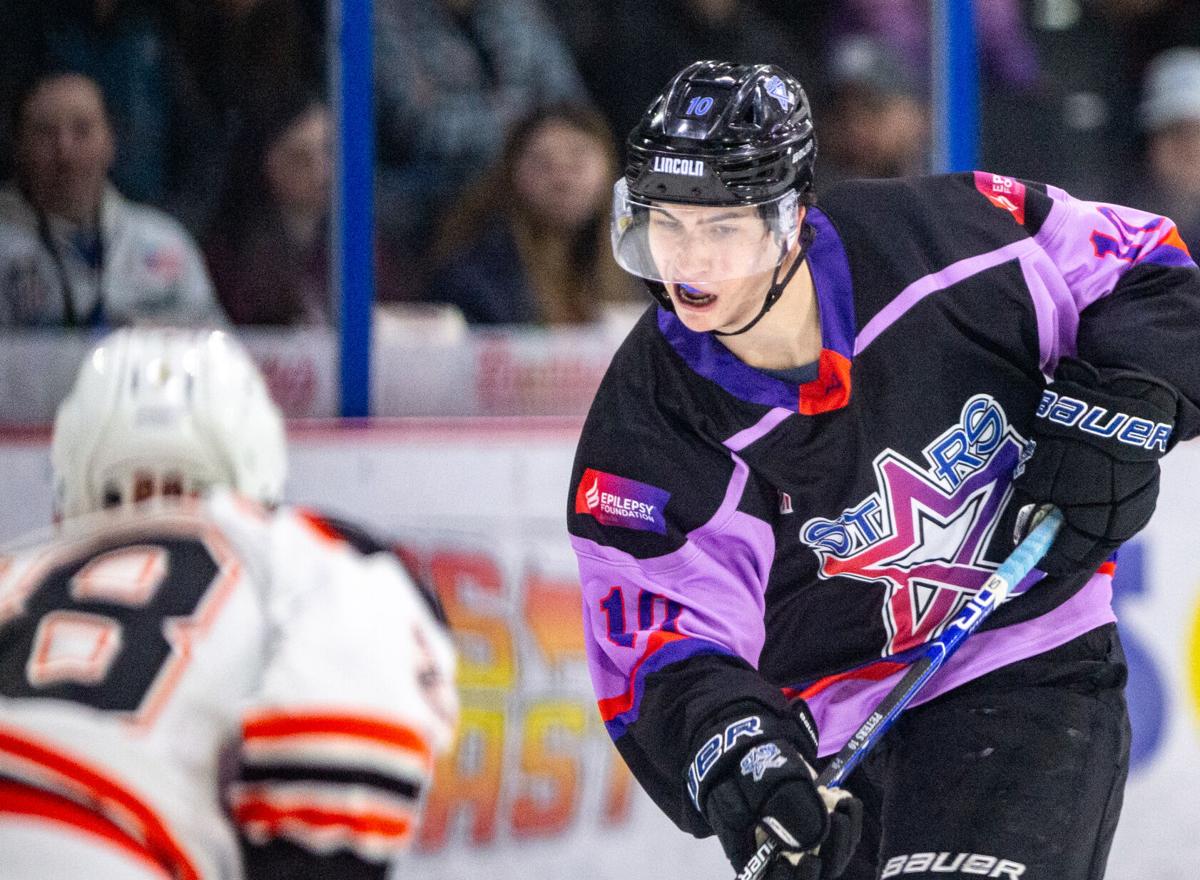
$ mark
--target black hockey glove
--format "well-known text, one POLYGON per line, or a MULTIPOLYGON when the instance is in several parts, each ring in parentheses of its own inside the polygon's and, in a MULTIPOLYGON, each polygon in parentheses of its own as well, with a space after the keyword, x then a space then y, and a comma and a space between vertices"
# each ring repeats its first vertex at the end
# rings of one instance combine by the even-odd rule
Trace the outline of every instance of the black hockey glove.
POLYGON ((735 870, 740 872, 762 841, 771 836, 780 844, 779 855, 764 874, 764 880, 823 880, 837 877, 845 870, 861 833, 862 804, 845 790, 817 788, 812 764, 816 755, 815 725, 802 702, 797 704, 800 720, 785 718, 765 710, 727 718, 708 728, 687 771, 689 796, 715 832, 735 870))
POLYGON ((1172 388, 1153 377, 1133 371, 1095 368, 1080 360, 1064 357, 1040 402, 1032 431, 1033 452, 1014 482, 1019 513, 1015 538, 1021 538, 1030 525, 1032 505, 1051 504, 1061 509, 1065 523, 1039 567, 1053 576, 1095 570, 1112 552, 1144 527, 1154 511, 1159 487, 1159 458, 1167 451, 1174 426, 1178 397, 1172 388))

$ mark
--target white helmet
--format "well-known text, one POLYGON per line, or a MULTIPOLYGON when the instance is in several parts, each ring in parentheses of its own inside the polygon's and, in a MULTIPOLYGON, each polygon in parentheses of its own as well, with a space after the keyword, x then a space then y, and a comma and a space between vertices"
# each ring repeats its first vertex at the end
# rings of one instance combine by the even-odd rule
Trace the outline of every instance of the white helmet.
POLYGON ((282 416, 270 397, 260 372, 239 343, 224 332, 144 328, 122 329, 105 338, 84 360, 72 392, 57 410, 51 452, 56 488, 56 514, 65 518, 152 496, 189 494, 224 485, 268 504, 279 501, 286 472, 286 448, 282 416))

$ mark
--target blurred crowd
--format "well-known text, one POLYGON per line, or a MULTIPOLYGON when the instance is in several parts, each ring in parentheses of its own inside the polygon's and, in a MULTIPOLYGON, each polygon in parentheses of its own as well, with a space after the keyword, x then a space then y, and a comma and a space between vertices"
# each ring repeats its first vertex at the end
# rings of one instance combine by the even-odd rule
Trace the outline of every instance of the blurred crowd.
MULTIPOLYGON (((929 0, 375 0, 376 208, 376 298, 382 304, 447 303, 472 324, 580 324, 642 300, 613 262, 606 242, 610 189, 621 167, 623 137, 670 74, 698 57, 777 63, 796 74, 809 90, 818 131, 817 191, 839 179, 919 174, 928 170, 931 114, 929 0)), ((327 90, 326 0, 5 0, 0 18, 0 327, 106 327, 142 320, 176 324, 333 326, 338 320, 329 282, 333 126, 327 90)), ((1053 183, 1080 197, 1118 201, 1171 215, 1192 252, 1200 251, 1200 0, 977 0, 983 130, 980 166, 994 172, 1053 183)))

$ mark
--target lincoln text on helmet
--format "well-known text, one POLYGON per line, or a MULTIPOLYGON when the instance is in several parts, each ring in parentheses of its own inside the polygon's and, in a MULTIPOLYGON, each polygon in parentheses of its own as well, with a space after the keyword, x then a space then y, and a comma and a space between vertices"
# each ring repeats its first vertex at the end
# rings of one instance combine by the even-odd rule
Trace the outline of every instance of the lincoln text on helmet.
POLYGON ((656 172, 697 177, 704 175, 704 162, 696 159, 673 158, 662 156, 654 156, 652 170, 656 172))

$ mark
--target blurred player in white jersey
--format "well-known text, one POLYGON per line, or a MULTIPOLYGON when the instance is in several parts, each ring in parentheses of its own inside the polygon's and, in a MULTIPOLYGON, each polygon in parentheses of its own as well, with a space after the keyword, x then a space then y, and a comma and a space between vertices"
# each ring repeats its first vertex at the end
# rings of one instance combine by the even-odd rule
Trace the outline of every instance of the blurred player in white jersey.
POLYGON ((137 329, 112 334, 90 354, 56 420, 52 450, 60 523, 53 535, 0 556, 0 875, 9 880, 88 877, 103 880, 213 880, 217 878, 382 878, 413 835, 435 756, 450 746, 457 718, 453 649, 438 610, 393 555, 309 511, 276 508, 286 471, 283 423, 245 351, 224 334, 137 329))

